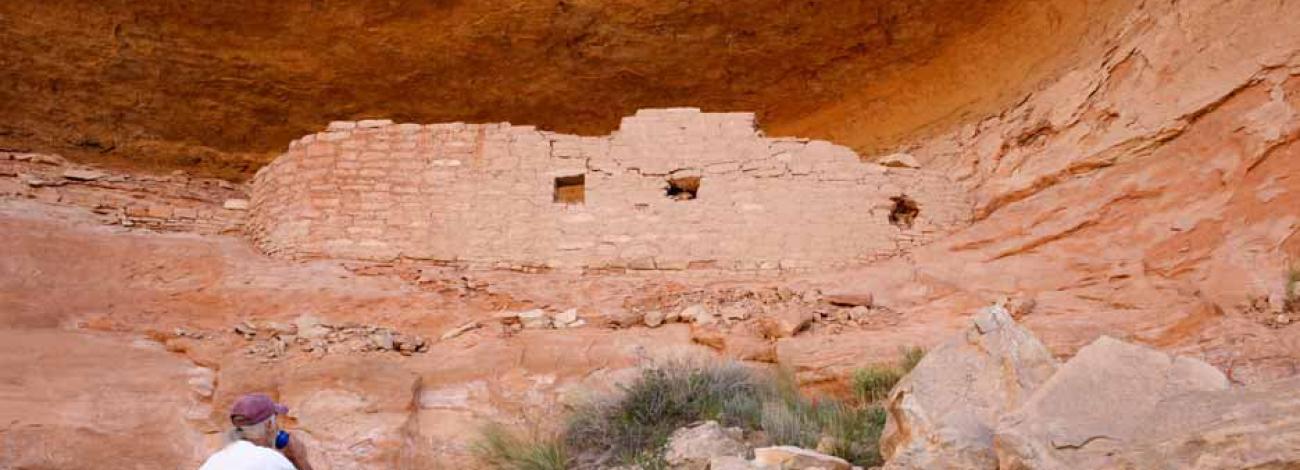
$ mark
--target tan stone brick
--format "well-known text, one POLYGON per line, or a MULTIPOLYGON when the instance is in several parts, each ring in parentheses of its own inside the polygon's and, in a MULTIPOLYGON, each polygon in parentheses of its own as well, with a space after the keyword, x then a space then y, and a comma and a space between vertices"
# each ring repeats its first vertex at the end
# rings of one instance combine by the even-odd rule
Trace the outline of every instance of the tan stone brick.
POLYGON ((748 113, 709 114, 687 109, 647 111, 626 119, 619 133, 606 137, 574 137, 538 131, 527 126, 450 124, 357 129, 347 139, 335 141, 342 151, 326 155, 297 149, 287 152, 260 172, 254 183, 254 194, 273 194, 252 211, 253 224, 269 227, 309 222, 310 230, 262 230, 262 245, 315 255, 390 257, 395 250, 438 253, 449 258, 474 259, 477 265, 489 266, 499 261, 522 266, 629 266, 645 269, 681 269, 692 260, 709 260, 715 267, 729 269, 789 269, 830 265, 892 254, 964 224, 969 210, 968 194, 942 176, 915 170, 908 174, 884 174, 840 145, 796 139, 766 139, 757 134, 748 113), (890 184, 917 197, 923 210, 912 231, 902 233, 885 220, 892 206, 881 189, 890 184), (671 200, 665 195, 666 175, 690 168, 701 169, 701 186, 694 200, 671 200), (585 174, 583 205, 552 204, 556 175, 585 174), (351 241, 344 254, 307 233, 337 233, 328 239, 351 241), (638 255, 619 248, 654 242, 657 251, 638 255), (315 210, 280 210, 298 205, 307 196, 315 210), (365 224, 366 233, 347 234, 352 224, 365 224), (330 198, 324 188, 338 187, 330 198))

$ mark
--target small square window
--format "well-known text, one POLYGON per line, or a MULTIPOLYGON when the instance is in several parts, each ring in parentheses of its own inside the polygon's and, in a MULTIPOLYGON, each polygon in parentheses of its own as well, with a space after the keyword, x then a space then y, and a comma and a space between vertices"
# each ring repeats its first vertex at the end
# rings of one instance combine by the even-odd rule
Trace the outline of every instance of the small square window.
POLYGON ((585 175, 580 174, 578 175, 555 177, 553 203, 576 204, 583 204, 585 201, 585 175))

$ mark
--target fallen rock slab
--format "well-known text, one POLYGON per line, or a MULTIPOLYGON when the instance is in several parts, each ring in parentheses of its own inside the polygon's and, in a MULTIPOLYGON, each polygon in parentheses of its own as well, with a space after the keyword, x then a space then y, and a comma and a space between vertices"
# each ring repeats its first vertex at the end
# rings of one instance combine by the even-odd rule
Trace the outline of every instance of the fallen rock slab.
POLYGON ((1001 469, 1058 469, 1115 468, 1114 454, 1141 440, 1156 412, 1157 405, 1176 396, 1189 393, 1226 390, 1229 382, 1222 372, 1202 361, 1186 357, 1175 357, 1153 349, 1103 336, 1084 348, 1038 388, 1018 410, 1003 417, 997 428, 995 449, 1001 469))
POLYGON ((994 446, 994 432, 1000 416, 1013 410, 1022 403, 1056 371, 1057 363, 1048 350, 1036 337, 1016 323, 1004 308, 993 306, 978 312, 966 332, 929 352, 920 362, 890 393, 887 404, 887 422, 881 438, 881 454, 889 461, 884 468, 998 468, 994 446))
POLYGON ((472 330, 479 328, 482 325, 477 321, 470 321, 444 333, 440 338, 440 340, 447 340, 452 339, 472 330))
POLYGON ((1139 430, 1139 441, 1118 453, 1113 460, 1121 468, 1233 469, 1256 468, 1300 468, 1300 377, 1233 390, 1189 393, 1161 402, 1139 430))
POLYGON ((62 175, 66 179, 77 181, 91 181, 100 179, 106 177, 106 173, 100 171, 88 169, 81 169, 75 168, 65 170, 62 175))
POLYGON ((833 305, 848 307, 855 307, 859 306, 866 307, 870 307, 873 305, 874 297, 870 292, 853 292, 840 291, 836 292, 831 292, 823 295, 822 300, 833 305))
POLYGON ((920 165, 913 155, 906 153, 896 153, 879 158, 877 163, 883 166, 898 168, 920 168, 920 165))
POLYGON ((755 449, 753 463, 760 468, 769 469, 791 470, 808 469, 841 470, 849 470, 853 468, 850 463, 840 458, 793 446, 775 446, 755 449))

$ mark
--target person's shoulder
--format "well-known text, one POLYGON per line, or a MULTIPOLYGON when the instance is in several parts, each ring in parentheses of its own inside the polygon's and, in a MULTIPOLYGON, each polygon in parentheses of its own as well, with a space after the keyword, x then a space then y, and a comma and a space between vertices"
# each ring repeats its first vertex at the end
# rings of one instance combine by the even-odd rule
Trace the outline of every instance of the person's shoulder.
POLYGON ((238 461, 241 451, 240 442, 234 442, 226 445, 210 456, 198 470, 225 470, 233 468, 234 462, 238 461))
POLYGON ((296 470, 295 466, 281 453, 272 449, 255 445, 246 441, 238 441, 227 446, 209 459, 199 470, 223 470, 227 468, 255 468, 259 470, 296 470))
POLYGON ((296 470, 296 467, 279 451, 265 447, 258 446, 249 444, 253 449, 249 454, 255 454, 258 461, 267 470, 296 470))

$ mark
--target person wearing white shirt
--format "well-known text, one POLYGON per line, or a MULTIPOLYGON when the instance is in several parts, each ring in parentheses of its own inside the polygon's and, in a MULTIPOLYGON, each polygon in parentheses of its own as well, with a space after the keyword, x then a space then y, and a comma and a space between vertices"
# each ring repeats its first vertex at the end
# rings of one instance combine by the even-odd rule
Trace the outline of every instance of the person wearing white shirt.
POLYGON ((287 412, 287 408, 274 402, 269 396, 258 394, 249 394, 239 398, 232 407, 231 416, 233 427, 228 435, 228 443, 220 450, 208 458, 199 470, 313 470, 307 461, 305 449, 299 440, 292 439, 288 433, 281 430, 276 417, 287 412))

